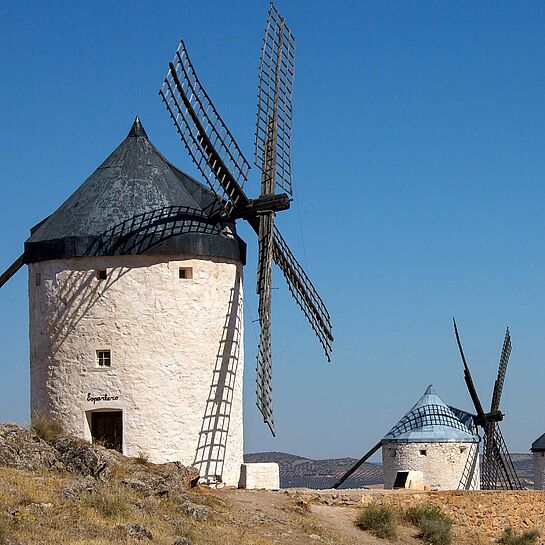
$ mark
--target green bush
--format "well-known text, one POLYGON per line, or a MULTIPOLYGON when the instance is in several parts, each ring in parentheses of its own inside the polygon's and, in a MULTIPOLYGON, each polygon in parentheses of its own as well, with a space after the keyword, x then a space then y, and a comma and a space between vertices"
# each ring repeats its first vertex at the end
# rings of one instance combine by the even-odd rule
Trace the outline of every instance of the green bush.
POLYGON ((502 545, 533 545, 537 543, 540 533, 538 530, 534 530, 526 531, 521 534, 517 534, 511 527, 507 527, 504 531, 503 535, 498 539, 498 543, 502 545))
POLYGON ((427 543, 434 545, 449 545, 452 541, 452 520, 446 515, 436 506, 427 505, 414 507, 407 510, 406 515, 407 520, 420 530, 418 537, 427 543))
POLYGON ((60 423, 54 419, 44 415, 34 412, 32 416, 32 420, 31 429, 35 432, 37 436, 44 440, 45 442, 50 443, 61 435, 63 431, 60 423))
POLYGON ((388 506, 382 506, 373 502, 363 509, 358 518, 356 525, 361 529, 367 531, 378 538, 393 539, 396 537, 397 523, 397 518, 393 509, 388 506))

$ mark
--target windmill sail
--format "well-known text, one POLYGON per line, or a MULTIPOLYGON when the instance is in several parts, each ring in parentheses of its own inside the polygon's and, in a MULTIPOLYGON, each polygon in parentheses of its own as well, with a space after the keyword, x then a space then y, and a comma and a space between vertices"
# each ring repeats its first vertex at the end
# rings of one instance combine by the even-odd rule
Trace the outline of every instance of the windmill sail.
POLYGON ((507 489, 518 490, 522 489, 522 485, 516 471, 499 426, 495 421, 486 433, 485 444, 485 452, 482 467, 482 488, 486 490, 502 490, 507 489))
POLYGON ((0 288, 6 284, 11 277, 15 275, 15 274, 24 264, 24 253, 11 265, 8 268, 5 272, 0 275, 0 288))
POLYGON ((242 190, 243 186, 247 179, 250 166, 248 162, 202 86, 191 62, 183 40, 181 40, 173 61, 169 65, 169 70, 159 93, 180 136, 191 158, 207 182, 229 216, 236 206, 249 204, 242 190))
POLYGON ((257 403, 265 421, 274 435, 272 403, 271 291, 272 287, 272 261, 283 271, 290 292, 305 315, 320 341, 329 361, 333 338, 329 313, 308 276, 297 261, 275 225, 275 211, 289 209, 289 197, 293 192, 291 173, 292 96, 294 75, 295 39, 275 7, 271 3, 260 62, 255 150, 255 161, 261 172, 261 196, 254 200, 247 198, 243 188, 248 176, 249 164, 200 83, 182 40, 159 93, 175 126, 191 158, 215 194, 218 202, 217 207, 229 220, 246 219, 258 236, 258 252, 257 291, 259 298, 259 319, 261 331, 256 365, 257 403))
POLYGON ((292 100, 295 57, 295 38, 285 21, 271 2, 263 42, 259 73, 257 117, 255 144, 255 165, 262 170, 264 178, 277 186, 280 190, 289 194, 293 194, 291 167, 292 100))
POLYGON ((499 405, 505 379, 506 371, 512 347, 509 328, 507 328, 499 364, 497 379, 496 379, 492 398, 491 411, 492 412, 499 410, 499 405))
POLYGON ((331 319, 328 310, 302 266, 298 263, 278 229, 274 230, 274 260, 284 274, 289 289, 293 297, 305 315, 323 347, 326 357, 330 361, 333 340, 331 319))
POLYGON ((259 250, 258 263, 257 292, 259 296, 259 305, 258 309, 260 328, 260 338, 257 356, 256 371, 257 393, 257 405, 263 417, 264 421, 269 427, 274 436, 274 421, 272 405, 272 355, 271 332, 271 296, 273 245, 272 231, 274 224, 274 217, 270 212, 259 217, 259 250))

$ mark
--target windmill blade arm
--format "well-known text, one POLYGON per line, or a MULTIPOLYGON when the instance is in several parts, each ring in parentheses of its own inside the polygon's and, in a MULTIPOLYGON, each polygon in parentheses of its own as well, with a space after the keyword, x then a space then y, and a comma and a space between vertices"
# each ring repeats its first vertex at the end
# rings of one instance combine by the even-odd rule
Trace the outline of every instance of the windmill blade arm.
POLYGON ((493 435, 492 446, 490 454, 491 458, 488 462, 495 465, 494 471, 491 472, 494 476, 496 482, 490 483, 494 488, 517 490, 523 489, 519 478, 501 432, 499 425, 495 424, 493 428, 493 435))
POLYGON ((293 193, 291 169, 292 102, 295 56, 295 39, 285 20, 271 3, 268 15, 261 56, 259 71, 257 115, 255 146, 255 163, 270 183, 289 194, 293 193))
POLYGON ((455 319, 453 317, 453 321, 456 339, 459 350, 464 366, 464 378, 467 386, 478 417, 484 417, 485 413, 479 398, 475 387, 472 378, 463 350, 457 326, 455 319))
POLYGON ((290 292, 305 315, 323 347, 329 362, 333 339, 330 317, 326 307, 306 273, 297 261, 277 228, 275 226, 273 242, 274 246, 273 253, 274 260, 285 276, 290 292))
POLYGON ((250 166, 231 133, 223 121, 200 82, 189 58, 187 50, 182 39, 173 61, 169 65, 169 70, 159 93, 176 128, 191 158, 214 192, 228 215, 238 206, 243 206, 249 204, 242 188, 247 178, 250 166))
POLYGON ((0 277, 0 288, 6 284, 12 276, 14 276, 19 269, 24 265, 24 254, 22 254, 15 262, 11 264, 8 268, 0 277))
POLYGON ((335 489, 340 487, 352 474, 376 452, 381 448, 382 443, 380 442, 373 447, 361 458, 331 487, 335 489))
POLYGON ((273 436, 275 435, 272 402, 272 355, 271 332, 271 298, 272 276, 273 242, 274 212, 259 216, 259 249, 257 279, 257 292, 259 296, 259 309, 260 339, 257 356, 256 371, 257 405, 273 436))
POLYGON ((502 392, 505 379, 506 371, 512 347, 509 328, 507 328, 504 340, 502 351, 500 358, 497 378, 495 382, 493 394, 492 398, 491 411, 492 412, 498 411, 502 392))

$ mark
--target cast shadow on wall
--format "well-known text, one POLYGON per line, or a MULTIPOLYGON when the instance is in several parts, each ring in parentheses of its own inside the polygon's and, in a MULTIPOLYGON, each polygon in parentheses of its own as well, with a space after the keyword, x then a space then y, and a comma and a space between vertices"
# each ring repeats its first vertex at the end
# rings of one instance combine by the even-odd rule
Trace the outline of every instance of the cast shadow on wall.
POLYGON ((193 465, 198 468, 201 476, 210 484, 218 484, 223 482, 223 476, 231 417, 234 391, 240 359, 242 324, 241 285, 241 273, 237 272, 234 286, 231 290, 229 304, 217 355, 199 437, 198 445, 193 465))

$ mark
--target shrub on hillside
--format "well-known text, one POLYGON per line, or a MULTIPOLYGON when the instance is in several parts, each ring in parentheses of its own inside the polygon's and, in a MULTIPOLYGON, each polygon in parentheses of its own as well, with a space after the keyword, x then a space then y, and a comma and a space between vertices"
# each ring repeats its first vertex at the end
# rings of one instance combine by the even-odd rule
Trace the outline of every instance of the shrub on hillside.
POLYGON ((513 528, 509 527, 504 530, 504 532, 498 540, 499 545, 532 545, 537 544, 540 533, 538 530, 534 530, 526 531, 521 534, 517 534, 513 528))
POLYGON ((90 495, 84 502, 85 505, 92 508, 105 518, 116 519, 126 517, 130 512, 130 506, 126 497, 124 497, 120 490, 115 493, 103 491, 90 495))
POLYGON ((360 514, 356 523, 359 528, 366 531, 379 538, 392 539, 396 538, 397 522, 397 518, 393 509, 389 506, 384 506, 373 503, 364 508, 360 514))
POLYGON ((446 515, 436 506, 425 505, 411 508, 407 510, 406 515, 407 520, 419 529, 418 537, 427 543, 434 545, 450 545, 452 541, 452 520, 446 515))
POLYGON ((32 417, 31 429, 36 433, 36 435, 46 442, 50 443, 59 437, 63 432, 61 424, 56 420, 52 418, 35 412, 32 417))

